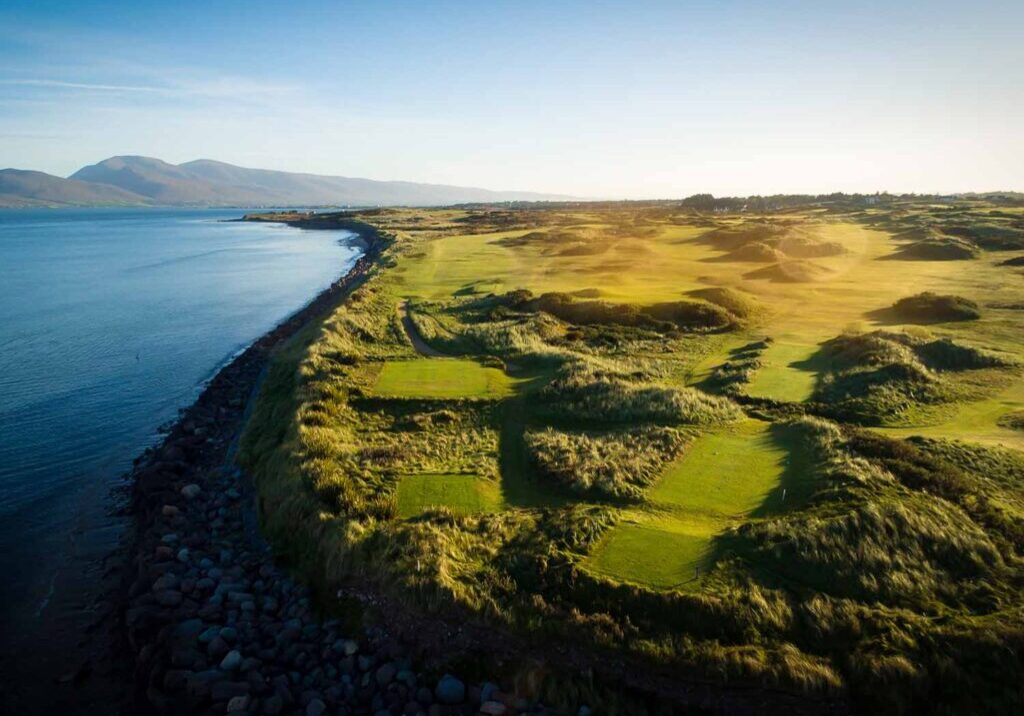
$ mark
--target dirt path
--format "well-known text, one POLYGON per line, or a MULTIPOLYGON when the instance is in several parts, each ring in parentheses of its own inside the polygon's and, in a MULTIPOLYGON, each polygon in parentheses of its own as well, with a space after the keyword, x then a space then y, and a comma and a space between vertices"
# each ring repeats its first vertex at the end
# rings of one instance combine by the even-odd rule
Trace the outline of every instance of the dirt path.
POLYGON ((407 299, 399 305, 398 309, 402 325, 414 349, 420 354, 429 357, 449 357, 445 354, 436 350, 423 340, 418 331, 411 317, 411 309, 407 299))

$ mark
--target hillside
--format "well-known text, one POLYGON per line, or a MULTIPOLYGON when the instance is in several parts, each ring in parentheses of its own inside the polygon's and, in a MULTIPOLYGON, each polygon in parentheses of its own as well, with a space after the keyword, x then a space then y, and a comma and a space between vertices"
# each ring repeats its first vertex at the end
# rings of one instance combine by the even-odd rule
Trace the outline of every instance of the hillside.
POLYGON ((446 185, 426 184, 402 181, 380 181, 365 179, 245 168, 217 161, 202 159, 178 165, 194 176, 220 187, 234 187, 244 191, 263 194, 269 203, 375 205, 437 205, 474 202, 563 200, 571 197, 530 192, 512 192, 446 185))
POLYGON ((15 169, 2 169, 0 173, 0 207, 67 206, 108 205, 139 205, 148 203, 148 198, 115 186, 101 183, 62 178, 41 172, 15 169))
MULTIPOLYGON (((87 195, 75 187, 102 186, 106 190, 115 187, 130 194, 133 200, 163 205, 216 206, 324 206, 413 205, 420 206, 478 202, 527 201, 565 199, 570 197, 527 192, 503 192, 476 188, 397 181, 385 181, 246 168, 206 159, 174 165, 155 158, 136 156, 117 156, 78 170, 67 181, 75 181, 63 190, 70 196, 87 195)), ((63 199, 55 186, 53 201, 60 203, 115 203, 97 189, 96 199, 63 199)), ((33 196, 10 190, 3 206, 34 205, 33 196)), ((126 194, 118 195, 123 202, 126 194)))

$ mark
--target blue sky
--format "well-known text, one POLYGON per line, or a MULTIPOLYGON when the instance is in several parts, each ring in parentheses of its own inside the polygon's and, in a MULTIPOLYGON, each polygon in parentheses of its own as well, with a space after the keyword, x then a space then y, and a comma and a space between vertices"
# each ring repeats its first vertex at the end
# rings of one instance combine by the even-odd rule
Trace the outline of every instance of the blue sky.
POLYGON ((673 197, 701 191, 728 194, 847 190, 940 191, 1024 189, 1024 41, 1024 2, 837 3, 821 2, 365 2, 59 2, 7 0, 0 7, 0 166, 34 168, 63 175, 113 154, 144 154, 178 162, 204 157, 250 166, 355 176, 561 192, 598 197, 673 197))

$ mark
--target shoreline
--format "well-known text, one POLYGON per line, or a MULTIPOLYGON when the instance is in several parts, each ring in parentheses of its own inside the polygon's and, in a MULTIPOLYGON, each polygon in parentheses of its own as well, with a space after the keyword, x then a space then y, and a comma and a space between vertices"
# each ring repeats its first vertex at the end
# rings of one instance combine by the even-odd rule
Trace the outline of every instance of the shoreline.
MULTIPOLYGON (((114 628, 119 633, 125 664, 134 674, 119 705, 123 713, 194 711, 217 681, 212 673, 192 682, 185 692, 189 705, 174 698, 179 686, 189 686, 188 667, 198 662, 180 653, 180 627, 187 631, 201 612, 200 599, 211 577, 188 577, 201 564, 221 564, 202 571, 238 572, 238 563, 268 562, 257 566, 258 574, 277 572, 264 547, 262 555, 247 554, 253 523, 241 495, 252 497, 239 469, 229 462, 259 388, 260 379, 274 349, 286 342, 312 321, 321 316, 361 285, 380 253, 380 238, 367 227, 337 227, 352 230, 363 253, 344 274, 300 309, 232 357, 205 384, 196 399, 167 429, 162 440, 136 458, 127 479, 129 523, 122 554, 124 569, 117 596, 118 606, 114 628), (197 557, 216 543, 237 542, 241 553, 197 557), (216 516, 199 515, 197 507, 212 507, 216 516)), ((248 690, 233 681, 234 687, 219 689, 237 695, 248 690)), ((228 590, 219 590, 224 581, 212 586, 212 601, 228 590)), ((218 616, 208 609, 207 617, 218 616)))
MULTIPOLYGON (((123 714, 289 714, 315 716, 326 714, 478 714, 551 713, 542 706, 522 701, 489 682, 473 685, 444 672, 419 672, 412 647, 388 620, 367 620, 359 607, 342 619, 326 617, 316 610, 311 588, 290 578, 260 534, 255 487, 232 459, 273 352, 360 287, 377 263, 387 239, 376 230, 345 215, 322 215, 314 222, 280 221, 299 228, 342 229, 354 232, 366 250, 347 272, 304 307, 250 345, 216 373, 197 398, 168 429, 163 441, 138 457, 128 478, 130 523, 122 552, 124 570, 116 596, 115 629, 120 640, 119 665, 107 674, 124 674, 127 682, 115 708, 123 714)), ((114 703, 89 703, 89 713, 102 706, 115 711, 114 703)))

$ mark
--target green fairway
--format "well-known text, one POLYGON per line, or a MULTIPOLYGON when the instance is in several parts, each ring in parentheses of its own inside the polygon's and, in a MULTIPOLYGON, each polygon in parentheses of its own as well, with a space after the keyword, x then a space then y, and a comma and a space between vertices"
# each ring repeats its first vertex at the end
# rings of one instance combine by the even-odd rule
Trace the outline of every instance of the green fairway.
POLYGON ((706 435, 697 440, 681 458, 670 465, 661 480, 653 489, 645 509, 629 511, 594 550, 586 564, 595 571, 618 580, 662 588, 694 583, 698 567, 702 573, 709 569, 713 538, 738 520, 795 505, 804 497, 809 487, 805 457, 787 436, 771 430, 771 424, 750 420, 738 426, 706 435))
POLYGON ((472 474, 422 474, 403 476, 400 480, 397 493, 398 515, 402 518, 414 517, 433 507, 445 507, 457 514, 474 514, 500 511, 503 505, 500 488, 496 482, 472 474))
POLYGON ((745 392, 752 396, 791 402, 801 402, 809 398, 814 390, 818 374, 809 364, 818 349, 818 345, 799 342, 790 342, 783 340, 774 343, 766 349, 762 357, 763 365, 755 374, 745 392))
POLYGON ((392 397, 427 398, 498 398, 512 395, 515 382, 498 369, 482 366, 477 361, 446 358, 422 358, 403 361, 390 361, 384 364, 372 390, 378 395, 392 397))
POLYGON ((737 428, 710 434, 696 441, 683 457, 671 465, 650 495, 650 501, 660 506, 726 517, 743 515, 755 509, 766 500, 770 492, 779 487, 779 479, 787 458, 787 451, 770 432, 770 424, 750 421, 737 428))
POLYGON ((937 419, 910 420, 915 424, 910 426, 875 428, 879 432, 899 437, 916 435, 928 437, 959 440, 1012 448, 1024 451, 1024 432, 1000 424, 999 420, 1008 414, 1024 409, 1024 379, 1018 378, 1002 391, 986 399, 963 403, 957 403, 941 413, 937 419))

